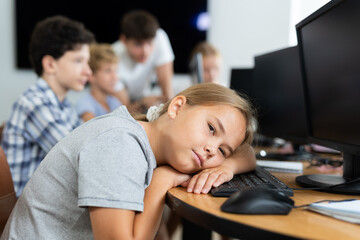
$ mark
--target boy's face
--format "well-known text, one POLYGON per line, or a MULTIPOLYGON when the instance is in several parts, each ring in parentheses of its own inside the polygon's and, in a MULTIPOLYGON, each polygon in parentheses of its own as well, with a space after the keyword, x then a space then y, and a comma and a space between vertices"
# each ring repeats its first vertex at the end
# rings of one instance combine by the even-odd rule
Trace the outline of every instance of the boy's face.
POLYGON ((141 63, 145 63, 152 52, 154 47, 154 39, 141 40, 137 40, 133 38, 127 38, 123 36, 122 38, 121 38, 124 43, 131 58, 136 62, 141 63))
POLYGON ((232 107, 226 105, 204 106, 194 106, 184 105, 173 119, 170 120, 169 130, 167 128, 167 138, 163 147, 167 159, 169 159, 169 164, 180 172, 191 173, 218 166, 244 141, 246 128, 246 119, 240 111, 232 107))
POLYGON ((58 59, 55 60, 55 68, 54 75, 57 82, 58 87, 65 91, 72 90, 80 91, 84 89, 84 87, 88 80, 92 72, 88 64, 90 56, 89 51, 89 47, 86 43, 77 48, 77 49, 65 52, 65 54, 58 59))
POLYGON ((101 63, 99 69, 90 76, 89 81, 91 84, 91 88, 96 88, 100 90, 106 94, 110 94, 114 93, 114 89, 116 84, 118 80, 117 69, 118 71, 118 64, 116 63, 109 63, 103 62, 105 63, 101 63))

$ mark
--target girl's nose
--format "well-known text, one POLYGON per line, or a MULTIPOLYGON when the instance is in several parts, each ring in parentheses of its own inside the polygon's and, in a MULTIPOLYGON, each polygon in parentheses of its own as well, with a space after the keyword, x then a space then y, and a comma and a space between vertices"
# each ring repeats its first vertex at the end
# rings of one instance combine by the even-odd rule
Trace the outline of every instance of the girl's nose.
POLYGON ((205 151, 206 151, 209 158, 213 156, 214 156, 215 152, 215 150, 216 148, 210 145, 206 145, 205 147, 205 151))

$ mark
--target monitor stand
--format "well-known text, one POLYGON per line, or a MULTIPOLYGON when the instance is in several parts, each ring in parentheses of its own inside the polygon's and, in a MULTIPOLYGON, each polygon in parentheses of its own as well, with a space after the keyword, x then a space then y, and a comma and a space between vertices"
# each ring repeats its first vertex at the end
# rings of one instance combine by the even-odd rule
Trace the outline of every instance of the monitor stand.
POLYGON ((325 188, 318 191, 322 191, 332 193, 343 194, 356 195, 360 195, 360 181, 355 183, 351 183, 342 185, 338 187, 328 188, 326 188, 333 185, 342 184, 351 181, 346 179, 342 176, 333 175, 314 174, 310 175, 303 175, 296 177, 296 182, 301 186, 307 188, 325 188))
POLYGON ((354 195, 360 195, 360 156, 357 156, 350 154, 343 153, 343 176, 335 175, 315 174, 307 175, 303 175, 296 177, 296 183, 305 188, 324 188, 317 190, 332 193, 354 195), (338 184, 344 184, 339 186, 333 187, 329 187, 338 184))
POLYGON ((314 155, 306 151, 303 145, 301 145, 293 144, 294 153, 267 153, 266 151, 262 150, 260 153, 256 154, 256 158, 259 159, 277 160, 292 161, 307 161, 312 160, 310 159, 314 157, 314 155))

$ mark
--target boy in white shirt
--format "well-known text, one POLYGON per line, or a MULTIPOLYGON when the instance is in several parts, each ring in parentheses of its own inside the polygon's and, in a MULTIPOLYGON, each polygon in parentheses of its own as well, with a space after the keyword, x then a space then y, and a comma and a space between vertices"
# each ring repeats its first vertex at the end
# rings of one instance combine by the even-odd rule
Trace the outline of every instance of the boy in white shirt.
POLYGON ((173 96, 172 82, 174 54, 168 37, 164 30, 159 28, 159 24, 155 17, 146 11, 138 10, 127 13, 124 17, 121 24, 122 32, 120 36, 120 40, 113 44, 113 48, 120 58, 118 74, 121 80, 116 87, 116 95, 122 103, 133 109, 144 111, 149 107, 153 105, 157 105, 162 102, 166 101, 173 96), (149 96, 149 92, 151 88, 151 84, 155 78, 162 91, 162 95, 158 96, 149 96), (119 92, 125 87, 127 94, 119 92))

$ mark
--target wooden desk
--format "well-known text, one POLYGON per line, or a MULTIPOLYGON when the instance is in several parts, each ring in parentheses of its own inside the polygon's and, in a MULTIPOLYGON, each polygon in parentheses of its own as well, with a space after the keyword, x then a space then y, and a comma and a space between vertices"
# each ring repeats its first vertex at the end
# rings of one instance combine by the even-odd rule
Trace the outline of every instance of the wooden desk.
MULTIPOLYGON (((247 239, 330 239, 338 240, 341 239, 360 239, 360 226, 312 212, 303 208, 297 209, 293 209, 287 216, 279 215, 245 215, 224 213, 220 210, 220 206, 227 198, 212 197, 210 194, 197 194, 187 193, 185 188, 177 187, 169 190, 167 194, 167 203, 170 208, 185 219, 203 227, 234 238, 247 239)), ((308 190, 294 190, 294 197, 295 205, 301 205, 325 199, 336 200, 351 198, 355 198, 360 199, 360 196, 340 195, 308 190)), ((290 187, 300 187, 295 182, 295 177, 300 174, 284 173, 272 173, 290 187)), ((316 172, 315 168, 307 169, 305 165, 304 170, 304 174, 311 174, 316 172)))

